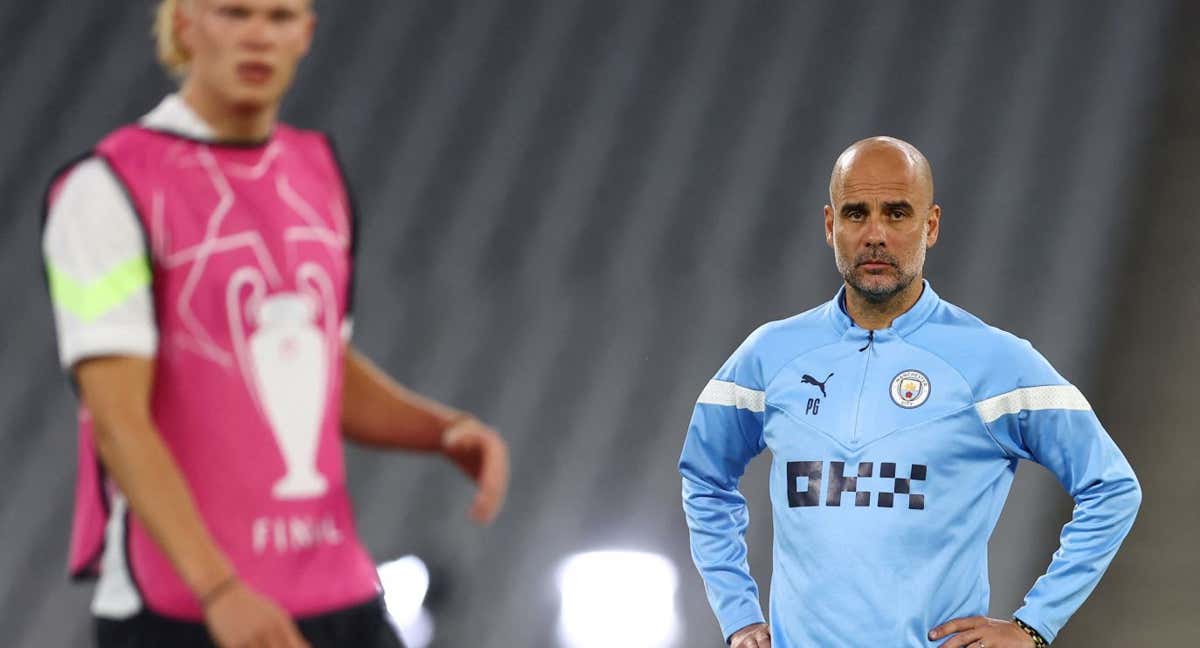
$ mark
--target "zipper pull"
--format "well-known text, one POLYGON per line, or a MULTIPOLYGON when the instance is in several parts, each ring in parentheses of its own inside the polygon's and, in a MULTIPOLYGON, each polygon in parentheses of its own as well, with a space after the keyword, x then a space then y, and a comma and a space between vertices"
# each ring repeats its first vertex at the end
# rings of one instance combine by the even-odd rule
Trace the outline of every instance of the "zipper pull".
POLYGON ((872 346, 874 337, 874 330, 869 330, 868 339, 867 344, 860 348, 859 352, 865 351, 872 346))

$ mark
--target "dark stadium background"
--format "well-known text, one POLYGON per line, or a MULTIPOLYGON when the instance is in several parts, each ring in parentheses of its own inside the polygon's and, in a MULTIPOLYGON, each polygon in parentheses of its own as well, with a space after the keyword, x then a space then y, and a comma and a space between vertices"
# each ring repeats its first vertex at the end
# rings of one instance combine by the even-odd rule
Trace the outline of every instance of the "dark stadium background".
MULTIPOLYGON (((804 310, 831 295, 839 282, 820 225, 830 166, 838 151, 860 137, 887 133, 915 142, 931 160, 944 213, 942 239, 929 256, 928 277, 942 296, 1031 341, 1085 392, 1143 480, 1145 502, 1138 523, 1099 588, 1055 644, 1070 647, 1197 645, 1200 572, 1196 405, 1200 309, 1196 180, 1200 171, 1200 3, 1132 0, 825 2, 762 0, 324 0, 316 45, 284 110, 287 121, 334 132, 358 193, 362 216, 356 343, 407 385, 476 412, 499 428, 512 444, 514 477, 507 509, 495 527, 478 531, 464 517, 471 489, 444 460, 348 451, 362 535, 378 560, 415 552, 433 568, 434 646, 504 648, 555 646, 558 561, 579 550, 622 548, 664 553, 680 569, 681 646, 719 646, 720 638, 689 557, 675 464, 694 397, 730 351, 759 323, 804 310)), ((0 644, 22 648, 87 645, 89 588, 68 585, 64 568, 74 461, 74 398, 56 363, 51 315, 41 276, 39 231, 41 192, 52 170, 118 124, 137 118, 172 87, 152 59, 149 0, 3 0, 0 4, 0 281, 0 644)), ((991 546, 994 613, 1008 614, 1048 560, 1072 504, 1047 472, 1025 464, 991 546)), ((751 561, 764 589, 769 579, 770 523, 763 458, 743 482, 752 502, 751 561)))

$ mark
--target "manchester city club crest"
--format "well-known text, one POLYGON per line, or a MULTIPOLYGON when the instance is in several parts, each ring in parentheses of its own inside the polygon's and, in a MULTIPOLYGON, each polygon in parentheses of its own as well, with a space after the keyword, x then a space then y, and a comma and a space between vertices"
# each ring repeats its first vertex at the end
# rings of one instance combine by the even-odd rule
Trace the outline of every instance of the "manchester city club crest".
POLYGON ((929 396, 931 388, 930 381, 924 373, 916 370, 909 370, 900 373, 892 381, 890 390, 891 398, 898 406, 908 409, 916 408, 925 403, 929 396))

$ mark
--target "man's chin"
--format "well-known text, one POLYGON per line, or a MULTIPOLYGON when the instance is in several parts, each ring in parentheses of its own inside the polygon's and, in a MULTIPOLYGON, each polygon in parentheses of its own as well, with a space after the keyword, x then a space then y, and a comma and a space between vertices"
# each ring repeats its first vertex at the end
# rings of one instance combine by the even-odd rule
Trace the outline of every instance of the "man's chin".
POLYGON ((882 277, 871 275, 855 277, 855 281, 850 282, 851 286, 864 298, 872 302, 885 302, 900 292, 904 287, 899 280, 891 277, 882 277))
POLYGON ((231 105, 236 112, 244 114, 259 112, 267 109, 271 106, 271 102, 265 98, 242 94, 231 97, 231 105))
POLYGON ((281 99, 282 93, 272 88, 244 87, 238 87, 231 92, 229 98, 230 103, 238 112, 251 113, 269 109, 276 105, 281 99))

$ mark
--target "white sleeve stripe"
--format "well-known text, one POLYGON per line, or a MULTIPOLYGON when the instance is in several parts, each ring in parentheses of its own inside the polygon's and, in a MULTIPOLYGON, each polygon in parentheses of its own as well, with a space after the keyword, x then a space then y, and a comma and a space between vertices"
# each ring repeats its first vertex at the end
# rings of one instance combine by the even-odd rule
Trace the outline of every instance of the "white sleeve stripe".
POLYGON ((1074 385, 1058 385, 1021 388, 984 400, 976 404, 976 409, 985 423, 990 423, 1005 415, 1017 413, 1024 410, 1031 411, 1060 409, 1090 411, 1092 408, 1082 393, 1074 385))
POLYGON ((697 404, 706 404, 730 406, 755 412, 763 412, 765 408, 765 395, 763 391, 750 389, 728 381, 711 380, 706 386, 697 400, 697 404))

